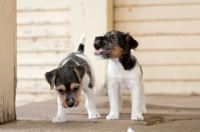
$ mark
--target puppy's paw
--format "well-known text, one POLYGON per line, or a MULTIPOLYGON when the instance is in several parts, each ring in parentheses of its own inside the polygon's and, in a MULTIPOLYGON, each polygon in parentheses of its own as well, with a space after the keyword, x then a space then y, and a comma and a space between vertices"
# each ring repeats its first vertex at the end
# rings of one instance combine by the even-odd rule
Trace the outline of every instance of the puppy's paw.
POLYGON ((147 114, 147 110, 148 109, 144 108, 143 107, 142 114, 147 114))
POLYGON ((88 115, 88 119, 96 119, 101 118, 101 115, 96 111, 92 112, 91 111, 88 115))
POLYGON ((137 121, 140 120, 144 120, 144 118, 142 114, 132 114, 131 116, 131 120, 137 121))
POLYGON ((56 117, 51 121, 54 123, 61 123, 66 122, 66 119, 64 118, 56 117))
POLYGON ((117 114, 109 113, 111 114, 107 115, 106 119, 109 120, 115 120, 119 119, 119 115, 117 114))

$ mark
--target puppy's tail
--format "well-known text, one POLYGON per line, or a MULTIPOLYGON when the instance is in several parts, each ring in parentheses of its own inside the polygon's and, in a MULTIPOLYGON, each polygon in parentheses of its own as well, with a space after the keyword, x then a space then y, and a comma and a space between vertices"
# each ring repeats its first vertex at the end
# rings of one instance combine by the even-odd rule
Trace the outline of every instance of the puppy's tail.
POLYGON ((85 39, 86 37, 84 32, 81 36, 78 49, 77 48, 77 52, 81 52, 84 53, 84 49, 85 39))

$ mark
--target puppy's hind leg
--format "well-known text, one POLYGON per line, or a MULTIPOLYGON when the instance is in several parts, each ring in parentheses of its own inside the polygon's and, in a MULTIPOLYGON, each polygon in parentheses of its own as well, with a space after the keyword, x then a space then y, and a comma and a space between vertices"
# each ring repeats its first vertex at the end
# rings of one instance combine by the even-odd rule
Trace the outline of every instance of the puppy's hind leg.
POLYGON ((147 114, 146 103, 145 95, 144 90, 144 84, 142 79, 141 86, 141 88, 142 92, 141 90, 142 94, 141 92, 142 96, 142 114, 147 114))
POLYGON ((57 116, 51 121, 54 123, 59 123, 66 122, 66 107, 65 109, 62 105, 62 103, 59 97, 58 96, 57 94, 57 103, 58 107, 57 116))
POLYGON ((87 107, 88 117, 90 119, 94 119, 101 118, 101 116, 96 109, 94 102, 94 96, 93 89, 89 88, 86 86, 84 87, 83 88, 83 92, 84 90, 86 100, 85 105, 86 109, 87 107))
POLYGON ((144 120, 144 119, 142 115, 142 110, 141 106, 142 108, 142 103, 141 90, 139 86, 134 86, 134 88, 130 88, 131 94, 132 108, 131 120, 144 120))
POLYGON ((123 97, 122 92, 123 91, 117 90, 119 91, 118 94, 119 100, 118 98, 119 102, 118 100, 119 111, 121 114, 122 110, 123 100, 122 95, 123 97))
POLYGON ((131 94, 132 107, 131 120, 144 120, 142 113, 142 88, 141 90, 142 86, 141 84, 138 80, 138 82, 135 82, 135 80, 129 79, 131 80, 127 80, 127 84, 129 85, 127 85, 130 90, 131 94))

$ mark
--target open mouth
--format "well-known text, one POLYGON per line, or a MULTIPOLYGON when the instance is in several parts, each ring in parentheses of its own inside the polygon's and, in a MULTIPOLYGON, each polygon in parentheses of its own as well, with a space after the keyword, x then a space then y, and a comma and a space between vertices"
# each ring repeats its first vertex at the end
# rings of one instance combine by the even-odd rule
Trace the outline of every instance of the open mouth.
POLYGON ((95 50, 94 54, 97 56, 98 56, 102 55, 105 51, 105 49, 100 48, 99 50, 95 50))

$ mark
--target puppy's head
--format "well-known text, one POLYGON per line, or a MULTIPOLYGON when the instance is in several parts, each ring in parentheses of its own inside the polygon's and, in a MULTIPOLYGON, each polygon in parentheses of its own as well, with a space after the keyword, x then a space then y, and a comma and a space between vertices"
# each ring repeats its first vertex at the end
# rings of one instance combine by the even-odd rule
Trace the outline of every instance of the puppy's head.
POLYGON ((138 45, 137 41, 132 38, 128 33, 124 33, 119 31, 114 30, 107 33, 103 36, 99 36, 95 38, 94 43, 95 53, 96 58, 108 59, 109 58, 121 58, 119 57, 123 56, 127 54, 130 54, 130 50, 133 49, 135 49, 138 45))
POLYGON ((59 97, 62 102, 63 107, 67 108, 68 107, 74 107, 78 106, 80 99, 79 99, 81 92, 81 85, 82 79, 86 71, 86 68, 82 66, 64 66, 57 69, 55 69, 49 72, 46 72, 45 76, 47 81, 50 85, 51 89, 55 89, 57 92, 59 97))

